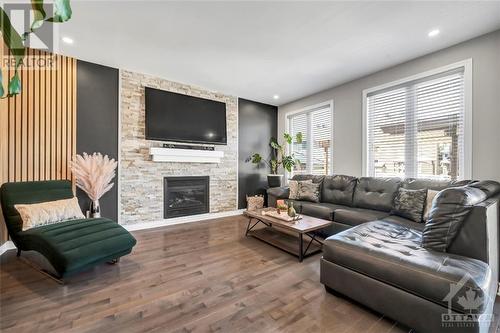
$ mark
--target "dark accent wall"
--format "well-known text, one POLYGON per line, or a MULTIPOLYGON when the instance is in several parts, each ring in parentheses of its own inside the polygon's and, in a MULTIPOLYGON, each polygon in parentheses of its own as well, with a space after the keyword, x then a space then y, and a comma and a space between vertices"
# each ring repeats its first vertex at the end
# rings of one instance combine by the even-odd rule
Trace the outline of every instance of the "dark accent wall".
MULTIPOLYGON (((118 69, 108 67, 78 60, 77 65, 77 130, 76 149, 78 154, 98 152, 118 160, 118 124, 119 106, 118 102, 119 84, 119 73, 118 69)), ((117 221, 118 213, 118 169, 113 188, 102 197, 100 201, 102 216, 117 221)), ((77 194, 81 206, 84 212, 89 209, 89 200, 86 194, 81 190, 77 190, 77 194)))
POLYGON ((239 143, 238 188, 238 209, 246 208, 246 195, 264 194, 267 187, 267 176, 270 170, 265 166, 258 168, 254 165, 245 161, 252 153, 257 152, 267 158, 272 152, 269 144, 269 140, 277 135, 277 125, 278 107, 243 99, 240 98, 238 102, 239 111, 238 112, 239 131, 238 138, 239 143))

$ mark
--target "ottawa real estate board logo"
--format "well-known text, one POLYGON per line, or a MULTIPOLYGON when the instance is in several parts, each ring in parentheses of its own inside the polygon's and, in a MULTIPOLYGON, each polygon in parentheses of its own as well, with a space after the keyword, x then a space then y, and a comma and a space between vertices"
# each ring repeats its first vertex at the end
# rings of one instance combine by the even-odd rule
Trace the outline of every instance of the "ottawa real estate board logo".
POLYGON ((442 328, 449 328, 478 327, 483 325, 487 325, 493 321, 493 314, 484 314, 484 308, 488 306, 491 302, 488 295, 485 295, 482 290, 476 288, 470 287, 469 281, 473 281, 470 274, 466 273, 459 282, 450 284, 450 290, 443 300, 443 301, 448 303, 448 311, 442 314, 442 328))

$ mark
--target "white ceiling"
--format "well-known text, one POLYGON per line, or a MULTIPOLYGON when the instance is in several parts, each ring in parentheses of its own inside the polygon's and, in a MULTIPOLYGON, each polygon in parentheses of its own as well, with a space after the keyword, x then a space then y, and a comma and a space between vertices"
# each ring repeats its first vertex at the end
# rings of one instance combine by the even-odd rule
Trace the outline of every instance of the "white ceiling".
POLYGON ((60 36, 68 36, 74 39, 74 45, 60 44, 60 53, 92 62, 148 74, 270 104, 283 104, 302 97, 469 39, 500 28, 500 2, 406 1, 393 2, 379 1, 312 2, 212 1, 193 2, 153 1, 72 1, 73 18, 60 26, 60 36), (426 33, 438 27, 442 34, 430 39, 426 33), (280 95, 280 100, 273 100, 274 93, 280 95))

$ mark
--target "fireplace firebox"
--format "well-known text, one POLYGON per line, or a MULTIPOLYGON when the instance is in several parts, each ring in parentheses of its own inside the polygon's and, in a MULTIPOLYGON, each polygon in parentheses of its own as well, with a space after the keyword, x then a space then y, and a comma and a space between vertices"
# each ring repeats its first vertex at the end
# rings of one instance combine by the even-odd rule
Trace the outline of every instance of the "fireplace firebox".
POLYGON ((209 212, 209 176, 190 176, 188 177, 164 177, 164 218, 170 218, 184 216, 207 213, 209 212))

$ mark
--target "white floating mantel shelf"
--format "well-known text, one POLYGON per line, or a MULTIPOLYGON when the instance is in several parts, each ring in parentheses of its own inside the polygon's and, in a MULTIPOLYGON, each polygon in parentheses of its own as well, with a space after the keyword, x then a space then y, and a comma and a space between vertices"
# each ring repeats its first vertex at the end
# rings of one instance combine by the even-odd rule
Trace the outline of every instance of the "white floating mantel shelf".
POLYGON ((168 148, 158 147, 150 147, 150 154, 152 157, 152 161, 157 162, 181 162, 204 163, 220 163, 222 158, 224 157, 224 151, 207 150, 185 149, 168 148))

